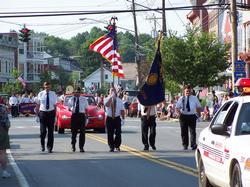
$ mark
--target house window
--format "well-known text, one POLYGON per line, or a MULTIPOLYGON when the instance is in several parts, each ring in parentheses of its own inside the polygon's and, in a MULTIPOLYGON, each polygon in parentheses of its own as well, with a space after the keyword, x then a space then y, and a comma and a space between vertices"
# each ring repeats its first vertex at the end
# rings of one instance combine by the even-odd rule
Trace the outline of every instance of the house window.
POLYGON ((105 75, 105 79, 108 79, 108 75, 106 73, 105 75))

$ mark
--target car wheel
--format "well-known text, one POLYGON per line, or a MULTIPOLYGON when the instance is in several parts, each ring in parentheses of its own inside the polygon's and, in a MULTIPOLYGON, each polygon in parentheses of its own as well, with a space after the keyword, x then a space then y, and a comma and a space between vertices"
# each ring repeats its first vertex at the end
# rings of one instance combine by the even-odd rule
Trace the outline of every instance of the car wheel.
POLYGON ((212 186, 207 178, 206 173, 205 175, 205 170, 202 159, 203 158, 199 157, 198 171, 199 183, 199 187, 212 187, 212 186))
POLYGON ((64 132, 64 128, 60 128, 59 121, 58 122, 57 126, 58 128, 58 132, 59 134, 63 134, 64 132))
POLYGON ((236 163, 233 168, 231 179, 231 185, 229 186, 234 187, 242 187, 241 174, 240 167, 238 163, 236 163))

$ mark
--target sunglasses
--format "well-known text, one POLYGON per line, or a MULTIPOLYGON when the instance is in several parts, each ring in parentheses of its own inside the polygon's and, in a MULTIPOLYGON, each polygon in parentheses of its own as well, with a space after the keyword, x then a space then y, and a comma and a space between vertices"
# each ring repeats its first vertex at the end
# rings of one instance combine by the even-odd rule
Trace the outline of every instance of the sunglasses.
POLYGON ((82 93, 80 92, 75 92, 78 93, 82 93))

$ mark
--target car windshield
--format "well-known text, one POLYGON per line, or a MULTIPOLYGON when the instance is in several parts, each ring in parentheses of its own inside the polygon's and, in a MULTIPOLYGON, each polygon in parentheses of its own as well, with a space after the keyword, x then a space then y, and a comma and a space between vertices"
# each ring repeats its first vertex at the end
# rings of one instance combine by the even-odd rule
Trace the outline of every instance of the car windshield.
MULTIPOLYGON (((83 96, 87 98, 89 105, 96 105, 95 101, 93 96, 83 96)), ((72 96, 66 96, 64 105, 67 106, 68 106, 68 102, 71 97, 74 97, 72 96)))

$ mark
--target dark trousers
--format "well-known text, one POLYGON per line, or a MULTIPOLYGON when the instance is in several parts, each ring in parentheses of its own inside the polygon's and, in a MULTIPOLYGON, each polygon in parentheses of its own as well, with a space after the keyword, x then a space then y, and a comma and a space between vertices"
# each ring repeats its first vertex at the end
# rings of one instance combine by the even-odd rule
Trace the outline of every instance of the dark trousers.
POLYGON ((54 137, 54 129, 55 111, 46 112, 40 111, 39 116, 40 114, 40 137, 41 145, 44 146, 45 142, 46 133, 48 128, 48 133, 47 148, 48 150, 52 150, 53 149, 54 137))
POLYGON ((188 147, 189 143, 188 128, 190 132, 190 134, 191 147, 192 147, 196 145, 196 115, 185 115, 181 114, 180 117, 179 122, 180 120, 181 133, 182 143, 183 147, 188 147))
POLYGON ((121 144, 121 118, 119 117, 117 117, 113 119, 111 117, 107 117, 106 120, 107 136, 108 140, 108 144, 110 148, 110 149, 119 148, 121 144), (114 135, 115 133, 115 137, 114 139, 114 135))
POLYGON ((15 117, 17 117, 18 107, 19 106, 11 106, 11 115, 15 117))
POLYGON ((156 129, 156 127, 155 116, 150 116, 148 120, 146 116, 142 116, 141 119, 141 124, 142 138, 142 142, 144 145, 144 146, 148 148, 150 144, 150 146, 155 146, 156 129), (149 143, 148 140, 148 132, 150 128, 149 143))
POLYGON ((76 138, 78 130, 78 126, 80 130, 79 143, 79 148, 82 149, 83 149, 85 142, 85 125, 86 121, 85 118, 85 114, 83 113, 79 113, 77 114, 73 113, 71 117, 71 132, 72 136, 71 137, 71 144, 75 146, 76 142, 76 138))

